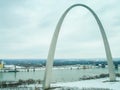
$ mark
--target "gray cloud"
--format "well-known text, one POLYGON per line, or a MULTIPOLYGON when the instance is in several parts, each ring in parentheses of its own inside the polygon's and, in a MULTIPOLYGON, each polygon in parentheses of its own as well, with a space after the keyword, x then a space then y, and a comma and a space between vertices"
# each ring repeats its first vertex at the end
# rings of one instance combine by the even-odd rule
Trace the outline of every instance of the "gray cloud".
MULTIPOLYGON (((0 48, 0 58, 30 58, 34 57, 38 58, 43 57, 41 58, 46 58, 51 39, 56 25, 60 17, 65 10, 71 5, 77 3, 81 3, 86 4, 92 8, 97 14, 102 22, 108 36, 113 55, 114 57, 118 57, 120 56, 119 52, 120 48, 119 47, 120 43, 118 41, 120 38, 120 31, 119 33, 120 25, 119 27, 120 21, 119 22, 120 15, 120 11, 119 0, 110 0, 109 2, 102 0, 97 0, 99 1, 93 0, 94 1, 84 0, 79 1, 77 0, 58 0, 60 1, 53 0, 49 1, 35 0, 2 0, 0 3, 0 43, 1 41, 0 48)), ((68 13, 67 17, 66 17, 62 26, 61 30, 57 47, 57 51, 56 58, 72 57, 76 58, 85 57, 105 57, 104 53, 102 40, 101 37, 98 26, 97 25, 93 16, 85 9, 81 7, 76 7, 68 13)))

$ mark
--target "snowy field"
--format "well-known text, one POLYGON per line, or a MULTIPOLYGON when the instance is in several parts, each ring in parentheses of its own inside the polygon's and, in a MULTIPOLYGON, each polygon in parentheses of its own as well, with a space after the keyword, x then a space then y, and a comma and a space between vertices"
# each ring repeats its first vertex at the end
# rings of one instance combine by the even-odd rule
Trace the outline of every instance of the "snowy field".
MULTIPOLYGON (((103 78, 101 79, 97 79, 89 80, 85 80, 70 82, 66 82, 62 83, 64 82, 52 83, 51 86, 52 88, 49 90, 120 90, 120 77, 119 79, 118 77, 116 82, 108 82, 109 79, 107 78, 103 78)), ((34 88, 33 90, 38 90, 42 90, 42 85, 41 84, 39 85, 35 84, 37 85, 30 85, 26 87, 30 87, 34 88), (35 88, 36 86, 36 88, 38 89, 35 89, 35 88)))
MULTIPOLYGON (((52 83, 51 85, 51 89, 47 89, 50 90, 120 90, 120 77, 119 79, 118 77, 116 82, 108 82, 109 79, 107 78, 103 78, 101 79, 97 79, 85 80, 70 82, 62 82, 52 83)), ((0 89, 1 90, 43 90, 42 87, 42 85, 40 84, 33 84, 31 85, 24 85, 20 86, 17 88, 3 88, 5 89, 1 88, 0 89)))
MULTIPOLYGON (((105 79, 101 79, 87 80, 73 82, 59 83, 52 84, 52 87, 68 87, 72 89, 67 89, 68 90, 120 90, 120 78, 117 78, 117 82, 105 82, 109 79, 107 78, 103 78, 105 79)), ((65 89, 61 89, 61 90, 65 90, 65 89)))

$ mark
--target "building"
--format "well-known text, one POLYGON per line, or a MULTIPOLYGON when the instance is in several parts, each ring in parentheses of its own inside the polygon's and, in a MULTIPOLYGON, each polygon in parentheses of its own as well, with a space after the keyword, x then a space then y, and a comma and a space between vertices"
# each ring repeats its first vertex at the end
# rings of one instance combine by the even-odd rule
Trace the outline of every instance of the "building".
POLYGON ((0 69, 4 68, 4 63, 1 59, 0 62, 0 69))

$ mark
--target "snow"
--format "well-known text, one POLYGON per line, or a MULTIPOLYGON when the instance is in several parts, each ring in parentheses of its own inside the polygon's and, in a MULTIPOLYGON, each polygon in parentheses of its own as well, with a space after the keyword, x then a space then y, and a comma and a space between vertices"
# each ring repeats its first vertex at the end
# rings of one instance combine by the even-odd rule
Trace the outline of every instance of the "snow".
POLYGON ((64 87, 77 88, 81 89, 84 88, 100 88, 114 90, 120 90, 120 81, 119 83, 120 79, 120 78, 117 78, 118 81, 114 82, 104 82, 108 80, 108 78, 102 78, 104 79, 99 79, 89 80, 85 80, 73 82, 69 82, 63 83, 61 82, 52 84, 52 87, 64 87))
POLYGON ((24 67, 12 65, 5 65, 4 68, 15 69, 15 66, 18 70, 19 67, 19 69, 24 67))
MULTIPOLYGON (((118 77, 116 82, 111 82, 107 81, 110 79, 108 78, 103 78, 101 79, 84 80, 71 82, 62 82, 52 83, 51 86, 53 88, 55 89, 49 89, 52 90, 120 90, 120 77, 119 79, 118 77), (60 88, 55 88, 55 87, 59 87, 60 88)), ((31 84, 33 85, 28 85, 25 87, 30 87, 34 88, 37 87, 41 89, 39 90, 42 90, 42 85, 40 84, 33 84, 35 85, 31 84)))

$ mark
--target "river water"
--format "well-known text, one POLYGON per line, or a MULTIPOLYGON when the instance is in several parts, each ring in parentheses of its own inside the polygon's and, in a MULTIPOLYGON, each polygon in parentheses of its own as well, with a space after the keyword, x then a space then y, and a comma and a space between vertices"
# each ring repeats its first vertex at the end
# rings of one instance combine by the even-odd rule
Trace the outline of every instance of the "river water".
MULTIPOLYGON (((92 76, 99 75, 103 73, 105 74, 108 73, 108 69, 106 68, 99 68, 83 69, 62 69, 56 68, 58 69, 53 69, 53 74, 52 81, 55 82, 60 82, 75 81, 80 80, 81 77, 86 76, 92 76)), ((25 72, 27 71, 19 72, 14 73, 16 72, 0 72, 0 81, 7 81, 5 80, 10 81, 16 81, 20 79, 25 80, 29 79, 33 79, 38 80, 38 79, 43 80, 44 78, 44 71, 46 70, 42 69, 40 70, 36 70, 34 73, 33 71, 25 72)), ((120 73, 120 69, 115 71, 118 73, 120 73)))

